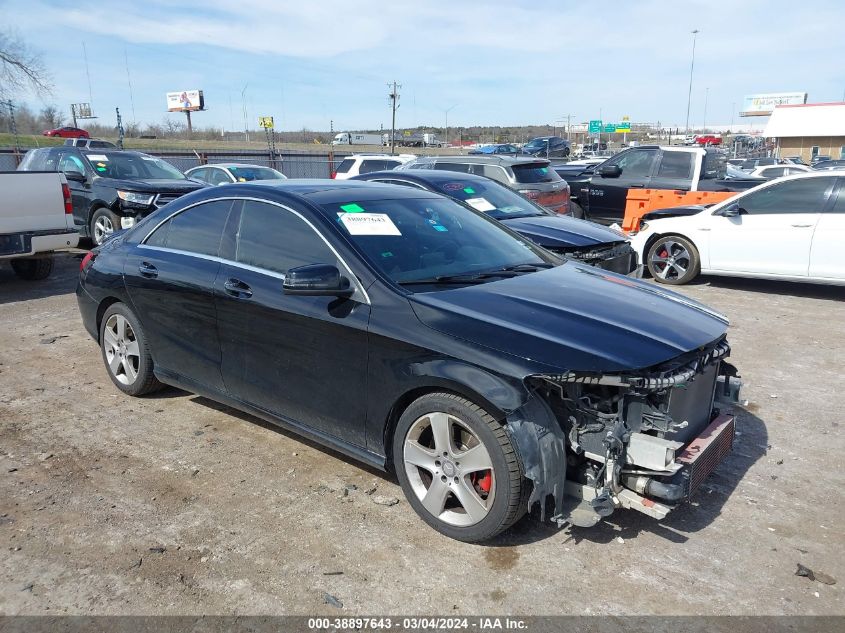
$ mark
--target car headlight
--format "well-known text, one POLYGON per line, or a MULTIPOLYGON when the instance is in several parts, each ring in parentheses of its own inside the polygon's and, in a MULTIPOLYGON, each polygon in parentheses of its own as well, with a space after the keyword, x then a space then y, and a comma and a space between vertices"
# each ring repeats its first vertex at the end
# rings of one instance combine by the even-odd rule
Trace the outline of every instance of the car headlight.
POLYGON ((117 193, 119 198, 124 201, 135 204, 147 206, 151 205, 154 197, 154 195, 118 190, 117 193))

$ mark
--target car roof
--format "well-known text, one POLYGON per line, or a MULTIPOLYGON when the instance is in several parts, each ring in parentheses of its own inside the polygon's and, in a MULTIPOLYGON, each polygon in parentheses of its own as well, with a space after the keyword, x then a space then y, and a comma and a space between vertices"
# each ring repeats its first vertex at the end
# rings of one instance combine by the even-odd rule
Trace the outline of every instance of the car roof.
POLYGON ((265 165, 254 164, 248 163, 228 162, 230 163, 213 163, 202 165, 197 166, 190 169, 187 171, 191 171, 199 168, 212 167, 217 167, 227 169, 234 167, 237 168, 262 168, 275 169, 265 165))
POLYGON ((551 163, 548 159, 528 156, 512 156, 500 155, 490 156, 468 155, 461 155, 457 156, 427 156, 416 159, 421 162, 467 163, 508 165, 532 163, 540 163, 547 164, 551 163))
POLYGON ((393 155, 385 153, 381 154, 377 153, 362 153, 358 154, 352 154, 344 157, 344 160, 349 159, 384 159, 407 160, 411 160, 417 158, 417 155, 407 154, 403 154, 393 155))
POLYGON ((319 205, 371 200, 408 199, 429 197, 437 199, 439 195, 398 185, 388 185, 357 180, 301 179, 290 179, 282 181, 260 181, 220 186, 216 188, 222 192, 224 186, 228 189, 237 187, 240 193, 245 193, 241 187, 259 188, 272 195, 274 193, 287 194, 304 199, 319 205))
POLYGON ((491 182, 491 179, 478 175, 445 170, 417 169, 408 169, 406 170, 389 170, 374 172, 355 177, 351 180, 370 180, 378 178, 385 178, 404 179, 422 184, 430 184, 437 185, 450 182, 459 181, 478 182, 487 185, 491 182))

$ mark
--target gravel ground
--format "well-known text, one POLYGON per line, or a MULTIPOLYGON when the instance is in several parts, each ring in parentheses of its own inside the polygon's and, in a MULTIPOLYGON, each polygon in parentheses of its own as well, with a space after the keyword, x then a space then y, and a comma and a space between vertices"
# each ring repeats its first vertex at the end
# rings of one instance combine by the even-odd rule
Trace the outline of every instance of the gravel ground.
POLYGON ((0 612, 4 614, 515 614, 845 614, 845 510, 842 503, 845 416, 841 402, 845 311, 843 288, 711 278, 681 290, 730 315, 733 360, 746 382, 735 449, 691 503, 659 523, 637 513, 620 511, 595 528, 557 530, 527 518, 490 545, 468 545, 442 538, 415 516, 394 480, 255 419, 196 396, 172 389, 142 400, 124 396, 110 384, 96 345, 82 329, 73 292, 80 254, 61 257, 50 281, 35 283, 18 281, 6 264, 0 270, 0 612), (794 575, 798 563, 815 571, 815 580, 794 575))

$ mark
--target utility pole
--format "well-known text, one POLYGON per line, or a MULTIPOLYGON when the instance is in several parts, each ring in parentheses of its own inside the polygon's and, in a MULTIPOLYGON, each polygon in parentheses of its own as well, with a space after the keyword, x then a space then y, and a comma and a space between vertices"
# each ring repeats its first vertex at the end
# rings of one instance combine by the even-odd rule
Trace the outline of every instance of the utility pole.
POLYGON ((695 52, 696 41, 699 30, 697 28, 691 32, 693 35, 693 42, 690 72, 689 88, 688 93, 688 100, 686 120, 686 134, 689 134, 689 122, 691 98, 693 75, 695 52))
POLYGON ((14 137, 14 147, 16 160, 18 160, 21 151, 17 128, 14 113, 14 106, 11 99, 5 102, 0 102, 0 105, 5 105, 8 109, 10 120, 10 125, 11 131, 14 137))
POLYGON ((117 128, 118 134, 118 148, 122 150, 124 149, 124 138, 125 134, 124 129, 122 122, 122 118, 118 107, 116 107, 117 128))
POLYGON ((248 116, 246 103, 245 98, 245 94, 248 87, 248 82, 244 87, 241 93, 242 101, 242 106, 244 126, 245 142, 249 142, 248 121, 248 116))
POLYGON ((391 142, 391 155, 395 154, 395 127, 396 111, 399 106, 398 102, 400 97, 398 89, 403 87, 394 80, 392 83, 387 85, 392 89, 388 97, 391 103, 392 113, 391 142))
POLYGON ((448 149, 448 132, 449 128, 448 123, 448 113, 459 104, 454 104, 445 110, 445 144, 448 149))

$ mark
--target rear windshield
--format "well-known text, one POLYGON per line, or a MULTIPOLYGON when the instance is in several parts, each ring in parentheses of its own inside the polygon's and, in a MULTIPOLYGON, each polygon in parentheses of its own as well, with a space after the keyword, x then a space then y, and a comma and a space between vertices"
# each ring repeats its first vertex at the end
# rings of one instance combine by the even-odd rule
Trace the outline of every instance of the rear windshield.
POLYGON ((247 182, 257 180, 280 180, 286 178, 280 173, 272 168, 262 167, 230 166, 229 170, 238 182, 247 182))
POLYGON ((437 191, 451 198, 456 199, 479 211, 486 213, 496 219, 549 215, 551 213, 536 205, 510 189, 491 180, 483 181, 478 180, 466 181, 457 178, 453 181, 437 183, 437 191))
POLYGON ((535 183, 542 183, 557 182, 561 180, 559 174, 547 164, 537 163, 529 163, 525 164, 512 165, 512 170, 518 183, 524 183, 528 184, 535 183))
POLYGON ((727 165, 727 159, 725 154, 721 152, 706 152, 704 157, 700 179, 724 179, 726 175, 727 165))
POLYGON ((343 160, 337 168, 336 173, 348 173, 355 161, 355 159, 348 158, 343 160))

